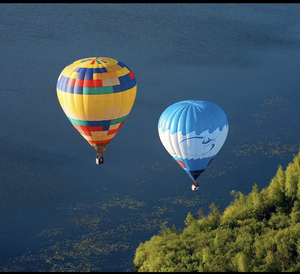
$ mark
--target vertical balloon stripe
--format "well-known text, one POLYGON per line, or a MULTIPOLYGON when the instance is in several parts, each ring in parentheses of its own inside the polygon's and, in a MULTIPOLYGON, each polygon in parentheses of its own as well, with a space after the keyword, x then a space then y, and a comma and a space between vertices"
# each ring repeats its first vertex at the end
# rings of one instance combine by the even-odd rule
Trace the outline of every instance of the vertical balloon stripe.
MULTIPOLYGON (((177 152, 175 147, 171 139, 172 139, 172 135, 170 134, 168 135, 166 135, 164 136, 165 140, 167 146, 170 147, 171 150, 174 151, 174 154, 177 155, 177 152)), ((174 116, 170 117, 170 119, 164 121, 168 122, 168 126, 172 127, 170 126, 172 126, 174 116)), ((176 109, 174 114, 178 111, 176 109)))
MULTIPOLYGON (((184 108, 179 108, 175 113, 174 111, 174 116, 173 116, 171 128, 172 128, 174 129, 172 130, 177 132, 179 129, 178 124, 179 126, 179 122, 181 119, 182 112, 184 111, 184 108)), ((178 140, 178 136, 174 134, 173 133, 171 140, 170 140, 172 145, 175 149, 176 150, 176 154, 178 158, 182 158, 182 154, 180 148, 178 140)))

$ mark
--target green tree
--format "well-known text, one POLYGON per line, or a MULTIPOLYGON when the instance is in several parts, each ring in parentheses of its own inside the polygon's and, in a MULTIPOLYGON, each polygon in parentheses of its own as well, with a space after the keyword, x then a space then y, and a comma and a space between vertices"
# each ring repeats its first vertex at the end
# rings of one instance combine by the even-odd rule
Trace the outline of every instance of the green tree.
MULTIPOLYGON (((286 170, 286 180, 285 195, 292 200, 293 200, 297 197, 298 191, 298 182, 299 174, 298 170, 299 168, 297 163, 297 166, 294 162, 289 164, 286 170)), ((298 157, 294 157, 294 160, 298 159, 299 155, 298 157)))
POLYGON ((177 230, 175 226, 168 228, 164 223, 158 236, 153 236, 149 241, 140 244, 137 249, 134 260, 135 270, 141 272, 261 272, 300 271, 300 204, 299 189, 300 167, 300 153, 294 157, 293 163, 290 163, 285 172, 280 165, 276 174, 267 187, 259 191, 258 185, 254 184, 250 193, 245 195, 238 191, 231 191, 234 199, 223 213, 214 203, 210 205, 210 211, 206 217, 201 210, 200 219, 196 219, 194 215, 189 212, 185 220, 186 227, 181 231, 177 230))
POLYGON ((290 214, 290 219, 293 224, 295 224, 300 223, 300 202, 297 200, 295 201, 290 214))
POLYGON ((197 220, 194 215, 189 212, 184 223, 185 223, 186 226, 190 226, 197 223, 197 220))
POLYGON ((266 271, 269 272, 280 272, 280 265, 277 261, 275 257, 275 255, 273 251, 272 250, 268 250, 267 253, 267 255, 265 259, 266 263, 266 271))
POLYGON ((250 271, 251 259, 249 256, 241 252, 239 253, 237 253, 235 257, 234 264, 238 272, 248 272, 250 271))
POLYGON ((280 187, 280 191, 283 193, 285 193, 286 180, 286 176, 285 171, 284 171, 282 166, 280 165, 279 165, 276 175, 276 177, 280 187))

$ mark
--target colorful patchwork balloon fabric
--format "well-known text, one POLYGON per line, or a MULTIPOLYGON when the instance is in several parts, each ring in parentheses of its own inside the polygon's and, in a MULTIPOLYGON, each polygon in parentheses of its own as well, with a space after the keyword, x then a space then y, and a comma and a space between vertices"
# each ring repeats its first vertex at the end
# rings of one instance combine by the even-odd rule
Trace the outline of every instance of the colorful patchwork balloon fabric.
POLYGON ((63 69, 57 81, 57 94, 59 102, 68 119, 89 144, 95 148, 97 152, 102 153, 105 151, 106 147, 120 129, 125 121, 133 106, 136 97, 137 85, 135 77, 132 71, 123 63, 114 59, 103 57, 92 57, 78 60, 63 69))
POLYGON ((223 110, 214 103, 206 101, 186 100, 174 104, 168 107, 161 115, 158 124, 158 133, 163 146, 176 161, 188 174, 192 180, 196 180, 200 174, 204 171, 224 144, 228 133, 228 123, 227 118, 223 110))

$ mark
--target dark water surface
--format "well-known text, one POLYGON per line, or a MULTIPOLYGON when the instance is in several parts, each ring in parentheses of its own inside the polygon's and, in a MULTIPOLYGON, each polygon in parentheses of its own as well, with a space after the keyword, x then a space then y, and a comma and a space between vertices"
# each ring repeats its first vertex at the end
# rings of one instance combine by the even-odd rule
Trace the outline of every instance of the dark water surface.
POLYGON ((248 195, 255 182, 262 188, 267 186, 280 164, 285 168, 298 151, 300 138, 299 96, 300 82, 300 4, 0 4, 0 48, 2 57, 0 115, 1 122, 0 147, 0 271, 132 271, 134 254, 138 245, 157 233, 162 222, 184 229, 184 220, 188 212, 195 214, 201 206, 206 214, 210 204, 215 203, 224 208, 232 201, 231 190, 239 190, 248 195), (94 160, 96 152, 76 131, 63 113, 56 96, 56 81, 62 69, 75 60, 93 56, 118 59, 128 65, 134 73, 138 84, 137 97, 131 113, 120 131, 109 145, 105 154, 105 164, 97 167, 94 160), (158 137, 157 126, 159 116, 172 103, 189 99, 212 101, 221 107, 227 115, 230 127, 226 142, 212 164, 199 178, 201 189, 196 193, 191 192, 189 176, 181 169, 163 147, 158 137))

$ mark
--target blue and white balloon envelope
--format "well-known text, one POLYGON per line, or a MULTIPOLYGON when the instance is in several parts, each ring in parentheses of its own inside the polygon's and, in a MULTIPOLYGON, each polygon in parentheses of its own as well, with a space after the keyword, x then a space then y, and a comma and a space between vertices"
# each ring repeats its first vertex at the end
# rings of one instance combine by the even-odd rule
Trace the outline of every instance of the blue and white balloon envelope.
POLYGON ((167 108, 160 116, 158 124, 158 134, 163 145, 168 152, 174 159, 188 174, 192 180, 196 180, 199 176, 207 167, 222 147, 228 134, 228 130, 229 126, 226 115, 222 109, 214 103, 206 101, 188 100, 175 103, 167 108))

